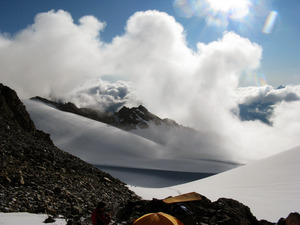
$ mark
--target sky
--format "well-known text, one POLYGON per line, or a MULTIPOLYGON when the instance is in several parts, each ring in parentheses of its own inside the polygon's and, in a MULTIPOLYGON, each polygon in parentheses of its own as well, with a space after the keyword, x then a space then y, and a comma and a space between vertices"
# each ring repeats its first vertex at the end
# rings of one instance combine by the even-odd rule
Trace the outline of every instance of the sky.
POLYGON ((136 106, 141 103, 151 112, 162 118, 170 118, 183 125, 192 127, 205 134, 214 134, 209 141, 214 145, 216 136, 221 137, 218 145, 225 148, 246 151, 249 158, 254 159, 263 151, 270 153, 271 149, 282 150, 299 145, 300 127, 299 114, 300 110, 299 57, 300 51, 298 41, 299 33, 300 1, 252 0, 193 0, 145 1, 141 0, 83 1, 12 1, 0 2, 0 74, 1 82, 17 91, 20 98, 29 98, 37 95, 53 99, 73 102, 79 107, 89 107, 105 110, 116 105, 136 106), (240 104, 256 106, 253 112, 266 114, 271 124, 265 124, 257 120, 241 121, 239 114, 240 104), (283 85, 281 89, 277 89, 278 85, 283 85), (268 110, 261 113, 261 109, 268 110))
POLYGON ((241 1, 229 0, 221 4, 215 0, 211 0, 211 6, 203 0, 167 0, 163 1, 129 0, 124 1, 116 0, 109 1, 97 0, 90 0, 86 1, 78 0, 72 1, 48 0, 44 1, 32 0, 25 1, 13 0, 11 1, 1 1, 0 6, 0 32, 13 37, 17 33, 34 23, 34 17, 39 13, 62 9, 70 13, 76 24, 78 19, 86 15, 93 15, 99 20, 106 23, 106 27, 101 34, 101 39, 105 42, 109 43, 115 36, 123 34, 126 22, 136 11, 157 10, 167 13, 175 18, 177 22, 183 25, 185 32, 187 44, 190 48, 195 49, 198 42, 208 43, 222 37, 224 31, 233 31, 243 37, 247 38, 263 47, 263 53, 260 66, 255 74, 246 74, 241 81, 241 85, 261 85, 265 82, 275 87, 280 85, 295 84, 300 84, 299 74, 300 66, 298 62, 300 55, 300 49, 299 40, 300 32, 298 28, 300 21, 300 2, 296 0, 287 1, 273 0, 245 0, 241 1), (268 26, 264 26, 270 16, 268 26))

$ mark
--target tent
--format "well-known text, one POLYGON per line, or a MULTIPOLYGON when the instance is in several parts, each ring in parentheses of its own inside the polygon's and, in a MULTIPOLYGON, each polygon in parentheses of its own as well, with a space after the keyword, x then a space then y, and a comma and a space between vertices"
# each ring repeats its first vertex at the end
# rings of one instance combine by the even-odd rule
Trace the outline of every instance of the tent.
POLYGON ((182 223, 176 218, 168 214, 160 212, 156 213, 152 213, 146 214, 139 218, 134 221, 133 225, 185 225, 182 223))
POLYGON ((192 192, 184 194, 178 196, 172 197, 167 198, 162 201, 166 203, 168 204, 173 203, 187 202, 194 201, 198 201, 202 200, 201 195, 195 192, 192 192))

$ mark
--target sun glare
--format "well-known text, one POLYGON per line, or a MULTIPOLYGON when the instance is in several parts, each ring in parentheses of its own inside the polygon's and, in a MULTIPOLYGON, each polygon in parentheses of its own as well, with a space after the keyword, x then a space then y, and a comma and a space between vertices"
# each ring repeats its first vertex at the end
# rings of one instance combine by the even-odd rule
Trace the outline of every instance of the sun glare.
POLYGON ((188 18, 195 16, 204 17, 209 25, 213 25, 213 26, 226 28, 231 20, 237 20, 243 21, 250 12, 252 4, 251 0, 174 0, 173 6, 178 15, 188 18))
POLYGON ((251 5, 249 0, 207 0, 210 6, 213 11, 220 11, 225 13, 230 17, 234 19, 241 19, 245 17, 248 14, 249 10, 249 6, 251 5))

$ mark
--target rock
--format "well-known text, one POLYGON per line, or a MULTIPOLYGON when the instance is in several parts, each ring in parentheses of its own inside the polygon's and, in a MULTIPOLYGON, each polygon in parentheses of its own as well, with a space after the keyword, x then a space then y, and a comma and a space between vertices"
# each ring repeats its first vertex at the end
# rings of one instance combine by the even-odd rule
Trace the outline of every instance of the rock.
MULTIPOLYGON (((28 113, 25 107, 20 100, 15 91, 4 85, 0 83, 0 107, 1 117, 10 121, 13 122, 19 126, 19 128, 23 129, 27 131, 35 131, 35 126, 28 113)), ((9 123, 5 125, 6 130, 10 130, 11 127, 9 123)))
POLYGON ((90 213, 96 206, 98 201, 105 201, 109 208, 114 209, 111 216, 115 217, 120 207, 124 206, 128 200, 132 201, 140 198, 127 188, 121 181, 83 161, 77 157, 63 151, 54 146, 49 135, 35 129, 35 127, 22 103, 19 99, 14 91, 0 84, 0 142, 1 146, 0 157, 0 166, 1 170, 0 177, 0 195, 1 199, 0 206, 0 212, 16 212, 47 213, 53 216, 62 214, 65 218, 72 213, 86 220, 87 225, 90 221, 90 213), (114 205, 118 205, 118 208, 113 208, 114 205))
POLYGON ((78 206, 73 206, 71 210, 71 214, 74 215, 80 215, 82 213, 82 209, 78 206))
POLYGON ((20 184, 23 185, 25 184, 24 177, 23 178, 22 174, 20 174, 20 184))
POLYGON ((54 223, 55 221, 55 219, 51 216, 49 216, 49 217, 45 219, 44 223, 54 223))
POLYGON ((288 218, 283 219, 285 218, 280 218, 277 223, 279 225, 300 225, 300 214, 297 212, 292 212, 286 217, 288 218))
POLYGON ((186 225, 205 224, 232 225, 245 225, 249 224, 262 225, 271 225, 272 223, 265 221, 258 221, 252 214, 249 208, 236 200, 230 199, 222 198, 215 202, 212 202, 204 196, 201 195, 202 200, 189 202, 167 204, 160 200, 155 199, 148 201, 143 200, 134 202, 129 202, 123 209, 119 211, 117 223, 131 224, 134 220, 147 213, 158 212, 163 212, 172 215, 177 218, 186 225))
POLYGON ((62 191, 60 187, 54 187, 53 192, 55 193, 53 194, 59 195, 62 191))
POLYGON ((11 183, 11 179, 5 176, 1 176, 0 178, 1 182, 1 185, 6 188, 8 188, 9 187, 11 183))

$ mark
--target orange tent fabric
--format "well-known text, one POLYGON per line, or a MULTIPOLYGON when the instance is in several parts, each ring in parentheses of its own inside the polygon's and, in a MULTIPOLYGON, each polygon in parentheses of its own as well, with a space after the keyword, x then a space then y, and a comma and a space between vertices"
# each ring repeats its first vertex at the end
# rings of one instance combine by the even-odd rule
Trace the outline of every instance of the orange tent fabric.
POLYGON ((165 213, 160 212, 158 213, 152 213, 146 214, 139 218, 134 221, 133 225, 185 225, 182 223, 176 218, 170 215, 165 213))
POLYGON ((191 192, 189 193, 173 197, 170 197, 163 200, 164 202, 168 204, 173 203, 184 202, 193 201, 197 201, 202 200, 201 195, 195 192, 191 192))

